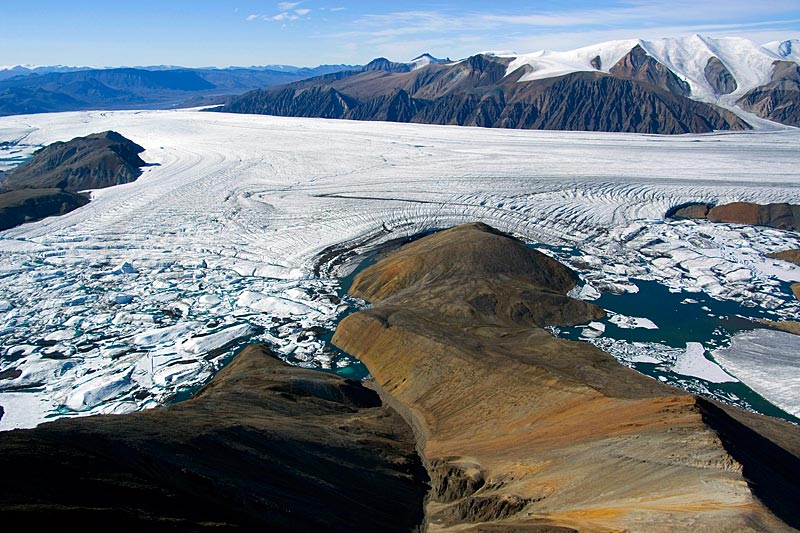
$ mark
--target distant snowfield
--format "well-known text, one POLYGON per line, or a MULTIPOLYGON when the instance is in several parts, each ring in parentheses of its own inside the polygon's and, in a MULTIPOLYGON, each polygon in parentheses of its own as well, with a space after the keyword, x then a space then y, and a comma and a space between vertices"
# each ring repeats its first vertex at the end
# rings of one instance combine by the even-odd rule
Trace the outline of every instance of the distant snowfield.
POLYGON ((799 308, 783 294, 779 281, 800 280, 800 268, 763 257, 764 253, 800 246, 797 233, 690 222, 663 222, 663 213, 671 206, 690 201, 800 202, 800 131, 788 128, 767 132, 674 136, 505 130, 224 114, 184 111, 86 112, 0 118, 1 159, 28 154, 35 146, 111 129, 147 148, 141 157, 151 165, 135 183, 93 192, 93 202, 75 212, 0 232, 0 376, 0 404, 4 409, 0 429, 33 426, 49 417, 104 412, 126 412, 160 404, 181 388, 205 382, 221 364, 221 354, 252 337, 269 342, 283 356, 307 366, 334 367, 348 364, 325 349, 317 328, 330 328, 344 308, 335 296, 340 270, 318 260, 327 248, 344 243, 356 247, 478 219, 530 241, 578 246, 586 256, 586 280, 598 290, 635 291, 635 279, 655 279, 677 289, 706 292, 717 298, 756 302, 778 318, 798 315, 799 308))

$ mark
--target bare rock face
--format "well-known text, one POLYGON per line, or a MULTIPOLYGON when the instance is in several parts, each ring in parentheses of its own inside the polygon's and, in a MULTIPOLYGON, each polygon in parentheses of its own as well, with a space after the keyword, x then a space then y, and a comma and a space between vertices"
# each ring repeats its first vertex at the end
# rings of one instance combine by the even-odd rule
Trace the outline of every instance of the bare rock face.
POLYGON ((768 257, 785 261, 790 262, 797 265, 800 265, 800 249, 793 249, 789 250, 767 254, 768 257))
POLYGON ((350 293, 373 302, 373 307, 345 318, 338 327, 332 342, 365 362, 384 396, 412 424, 432 485, 426 509, 426 527, 438 531, 789 531, 800 524, 797 508, 800 432, 795 426, 718 404, 666 386, 625 367, 593 345, 554 338, 541 326, 587 322, 604 314, 598 307, 565 296, 575 279, 571 270, 482 224, 469 224, 428 236, 410 244, 357 275, 350 293))
POLYGON ((689 84, 679 78, 664 65, 648 54, 641 46, 637 45, 608 71, 614 76, 639 80, 666 90, 673 94, 686 97, 690 95, 690 89, 689 84))
POLYGON ((776 61, 770 83, 763 86, 752 89, 737 102, 739 106, 764 118, 792 126, 800 126, 800 66, 792 61, 776 61))
POLYGON ((165 531, 414 531, 422 520, 427 477, 414 448, 413 433, 398 414, 383 405, 377 394, 356 382, 315 371, 291 367, 276 359, 264 346, 251 346, 242 352, 190 401, 133 414, 61 420, 32 429, 0 433, 0 512, 6 524, 23 524, 44 530, 93 530, 110 525, 120 530, 165 531))
POLYGON ((665 216, 674 218, 705 219, 714 222, 730 223, 773 227, 778 229, 795 230, 800 228, 800 205, 784 203, 766 204, 759 204, 748 202, 735 202, 715 206, 711 204, 697 203, 670 209, 665 216))
POLYGON ((79 137, 67 142, 56 142, 36 152, 32 160, 9 172, 4 177, 3 186, 8 189, 60 188, 70 192, 107 187, 132 182, 142 174, 140 168, 146 164, 138 155, 145 149, 115 132, 109 131, 83 137, 79 137))
POLYGON ((794 205, 786 203, 769 204, 763 205, 745 202, 737 202, 729 204, 716 206, 709 211, 708 219, 713 222, 722 222, 766 226, 782 229, 793 230, 800 228, 800 205, 794 205))
POLYGON ((717 57, 713 56, 709 58, 705 67, 704 72, 706 78, 710 84, 716 91, 719 95, 729 94, 733 92, 737 89, 738 85, 734 77, 723 63, 717 57))

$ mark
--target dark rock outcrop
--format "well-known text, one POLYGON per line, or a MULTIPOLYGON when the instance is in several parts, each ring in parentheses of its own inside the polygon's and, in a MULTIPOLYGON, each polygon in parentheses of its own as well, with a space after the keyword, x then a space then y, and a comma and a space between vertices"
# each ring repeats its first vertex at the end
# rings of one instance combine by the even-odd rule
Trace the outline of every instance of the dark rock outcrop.
POLYGON ((688 97, 691 91, 688 83, 682 80, 664 65, 648 54, 641 45, 637 45, 610 69, 610 74, 622 78, 635 79, 656 86, 676 95, 688 97))
POLYGON ((111 524, 118 529, 152 531, 413 531, 421 522, 427 479, 415 451, 412 431, 394 411, 381 405, 379 396, 359 383, 322 373, 288 366, 272 356, 264 346, 251 346, 241 353, 191 400, 167 407, 127 415, 103 416, 56 421, 32 429, 0 433, 0 512, 5 524, 25 524, 30 527, 69 529, 93 529, 111 524))
POLYGON ((64 214, 87 204, 89 200, 84 196, 59 189, 23 189, 23 190, 0 193, 0 231, 14 227, 26 222, 38 220, 52 216, 64 214))
POLYGON ((142 174, 140 168, 146 164, 138 155, 145 149, 112 130, 83 137, 79 137, 66 142, 56 142, 38 150, 30 161, 4 175, 3 186, 9 189, 26 189, 59 188, 70 192, 107 187, 132 182, 142 174))
POLYGON ((603 315, 596 306, 572 300, 564 294, 575 282, 568 268, 481 224, 469 224, 425 237, 382 259, 356 276, 350 293, 374 303, 371 308, 343 319, 332 341, 367 364, 382 393, 413 426, 432 484, 425 521, 436 531, 634 531, 675 530, 712 531, 788 531, 800 524, 800 516, 793 504, 800 495, 795 479, 800 473, 800 431, 793 425, 711 402, 667 386, 618 364, 611 356, 589 344, 554 338, 540 326, 585 322, 603 315))
POLYGON ((667 211, 665 218, 686 219, 703 219, 707 218, 709 210, 715 207, 711 204, 701 203, 691 203, 686 205, 678 206, 667 211))
POLYGON ((709 59, 704 69, 704 73, 707 80, 717 93, 722 95, 732 93, 737 89, 738 85, 734 77, 723 63, 716 57, 712 55, 709 59))
POLYGON ((792 249, 783 251, 772 253, 767 254, 768 257, 785 261, 798 265, 800 265, 800 249, 792 249))
POLYGON ((761 117, 792 126, 800 126, 800 65, 792 61, 775 61, 771 81, 767 84, 753 89, 743 96, 737 103, 742 108, 752 112, 761 117))
POLYGON ((672 79, 661 71, 661 65, 648 56, 642 60, 632 52, 629 68, 618 67, 618 75, 609 75, 598 72, 579 72, 555 78, 525 82, 518 81, 527 71, 526 66, 506 76, 510 59, 479 54, 458 63, 434 64, 412 71, 405 70, 386 60, 377 60, 358 72, 347 72, 252 92, 231 100, 221 111, 289 116, 315 117, 530 129, 609 131, 671 134, 731 129, 746 129, 750 127, 731 112, 685 98, 680 80, 667 70, 672 79))
POLYGON ((733 202, 733 203, 714 206, 710 204, 697 203, 671 210, 667 212, 666 217, 694 219, 706 219, 713 222, 731 223, 749 225, 766 226, 779 229, 794 230, 800 229, 800 205, 784 203, 764 204, 759 204, 748 202, 733 202))
POLYGON ((146 164, 138 155, 145 149, 116 132, 107 131, 83 137, 79 137, 66 142, 57 142, 35 152, 31 160, 13 170, 0 175, 0 232, 23 223, 69 212, 88 203, 88 198, 76 193, 83 190, 102 188, 132 182, 142 174, 140 167, 146 164))

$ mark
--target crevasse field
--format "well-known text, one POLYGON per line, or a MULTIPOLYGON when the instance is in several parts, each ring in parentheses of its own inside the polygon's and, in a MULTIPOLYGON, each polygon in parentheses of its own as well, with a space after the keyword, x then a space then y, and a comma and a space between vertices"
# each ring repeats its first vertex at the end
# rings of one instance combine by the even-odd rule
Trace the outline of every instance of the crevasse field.
MULTIPOLYGON (((720 320, 707 302, 750 311, 741 316, 798 319, 800 307, 789 291, 789 282, 800 281, 800 268, 765 257, 765 253, 800 247, 797 232, 662 219, 667 208, 689 201, 800 202, 800 131, 795 129, 682 136, 523 131, 234 115, 187 111, 85 112, 0 118, 0 170, 11 168, 44 144, 111 129, 147 148, 141 157, 150 164, 135 183, 92 192, 93 202, 75 212, 0 232, 0 429, 30 427, 54 417, 135 411, 164 403, 207 381, 239 345, 254 340, 265 341, 291 363, 349 373, 355 361, 328 348, 322 337, 355 302, 340 298, 340 277, 356 265, 343 254, 363 253, 380 242, 477 219, 514 234, 577 268, 584 282, 573 294, 603 304, 601 294, 635 298, 641 286, 673 293, 689 309, 720 320)), ((759 409, 741 394, 714 384, 737 383, 792 415, 800 415, 800 356, 787 355, 785 334, 763 330, 739 333, 714 330, 721 341, 708 346, 702 338, 658 339, 658 298, 633 300, 633 312, 610 314, 608 321, 581 328, 581 337, 600 345, 628 366, 651 365, 653 377, 748 408, 759 409), (618 332, 648 331, 654 338, 636 342, 618 332)))

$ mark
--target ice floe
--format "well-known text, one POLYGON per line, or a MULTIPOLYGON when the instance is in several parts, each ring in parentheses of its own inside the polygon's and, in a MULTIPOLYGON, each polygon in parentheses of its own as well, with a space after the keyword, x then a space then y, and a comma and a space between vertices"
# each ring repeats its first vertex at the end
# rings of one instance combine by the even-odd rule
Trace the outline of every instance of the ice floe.
POLYGON ((671 372, 687 376, 697 377, 707 381, 715 383, 730 382, 735 382, 737 379, 728 374, 717 364, 709 360, 705 356, 706 350, 702 344, 695 342, 687 343, 685 351, 679 355, 671 368, 671 372))
POLYGON ((738 377, 754 390, 779 407, 800 418, 800 336, 778 331, 763 329, 757 329, 752 331, 738 334, 731 339, 731 345, 727 348, 715 350, 712 355, 725 369, 738 377))
POLYGON ((650 319, 642 317, 635 317, 618 314, 615 314, 609 318, 609 322, 615 324, 618 328, 629 329, 641 328, 646 329, 658 329, 658 326, 650 319))

